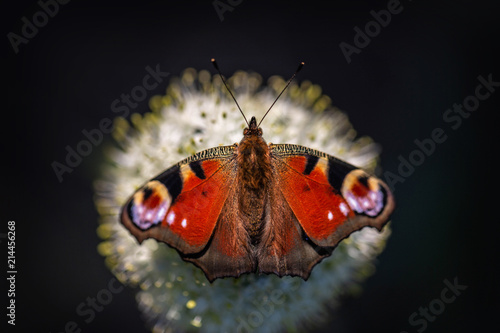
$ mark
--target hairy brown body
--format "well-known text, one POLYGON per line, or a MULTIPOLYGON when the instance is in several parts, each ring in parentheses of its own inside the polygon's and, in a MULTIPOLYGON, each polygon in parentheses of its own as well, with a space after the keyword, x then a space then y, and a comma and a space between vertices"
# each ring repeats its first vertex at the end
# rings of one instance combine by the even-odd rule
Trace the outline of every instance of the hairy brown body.
POLYGON ((272 174, 269 148, 262 136, 262 130, 258 128, 254 116, 251 120, 249 128, 244 130, 244 137, 239 144, 237 153, 238 177, 240 183, 236 185, 239 187, 239 209, 244 223, 245 229, 248 233, 253 244, 258 243, 260 233, 263 227, 262 223, 263 219, 266 199, 272 174))

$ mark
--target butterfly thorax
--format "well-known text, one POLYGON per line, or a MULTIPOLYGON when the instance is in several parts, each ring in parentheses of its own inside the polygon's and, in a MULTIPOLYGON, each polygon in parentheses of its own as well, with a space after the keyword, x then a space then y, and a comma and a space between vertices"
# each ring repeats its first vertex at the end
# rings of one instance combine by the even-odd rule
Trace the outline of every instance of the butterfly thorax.
POLYGON ((269 182, 272 175, 269 148, 262 136, 262 130, 258 128, 254 117, 252 117, 249 128, 244 129, 244 137, 241 141, 238 147, 237 157, 238 161, 238 178, 240 182, 238 185, 240 193, 239 200, 239 208, 244 222, 245 228, 248 232, 252 241, 257 241, 258 236, 262 226, 262 218, 264 210, 264 204, 268 190, 269 182))

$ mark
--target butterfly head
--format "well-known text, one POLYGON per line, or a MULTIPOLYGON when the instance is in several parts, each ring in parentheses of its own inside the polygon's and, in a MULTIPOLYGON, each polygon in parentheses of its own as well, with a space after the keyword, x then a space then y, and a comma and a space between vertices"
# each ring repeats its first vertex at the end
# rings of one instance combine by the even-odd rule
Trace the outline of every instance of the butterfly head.
POLYGON ((250 127, 245 128, 243 133, 245 137, 252 136, 256 136, 261 137, 263 134, 263 132, 261 128, 257 126, 256 118, 253 116, 250 121, 249 126, 250 127))

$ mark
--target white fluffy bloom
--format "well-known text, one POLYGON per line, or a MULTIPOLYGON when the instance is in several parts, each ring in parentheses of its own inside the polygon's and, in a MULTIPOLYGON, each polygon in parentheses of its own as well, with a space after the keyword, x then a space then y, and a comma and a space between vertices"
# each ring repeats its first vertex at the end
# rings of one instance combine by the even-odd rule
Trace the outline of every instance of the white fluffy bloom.
MULTIPOLYGON (((213 78, 209 72, 186 69, 180 79, 172 79, 165 96, 154 96, 150 102, 152 112, 142 116, 135 114, 131 117, 132 126, 122 118, 116 119, 113 136, 120 147, 109 150, 109 159, 101 179, 95 182, 96 206, 101 216, 98 235, 105 240, 99 245, 99 252, 106 257, 107 265, 122 283, 140 288, 137 294, 137 303, 154 332, 200 331, 207 332, 239 332, 292 330, 301 324, 316 323, 325 315, 325 305, 336 305, 339 295, 359 289, 359 283, 374 271, 374 259, 382 250, 390 231, 387 225, 382 233, 370 228, 365 228, 341 242, 337 249, 314 268, 308 282, 296 277, 280 277, 273 275, 246 274, 238 278, 216 279, 212 285, 206 279, 202 271, 190 263, 182 261, 176 251, 164 244, 149 238, 140 246, 134 237, 120 224, 118 214, 126 199, 141 185, 167 168, 193 153, 219 145, 228 145, 241 140, 245 123, 234 102, 228 96, 218 77, 213 78)), ((378 157, 378 147, 367 137, 356 138, 356 134, 345 114, 331 107, 329 98, 321 93, 321 88, 306 81, 301 84, 292 84, 276 104, 261 125, 266 142, 300 144, 335 156, 357 166, 373 171, 378 157)), ((271 77, 266 88, 262 87, 260 75, 254 73, 238 72, 227 80, 247 118, 255 115, 259 120, 285 84, 283 78, 271 77)))

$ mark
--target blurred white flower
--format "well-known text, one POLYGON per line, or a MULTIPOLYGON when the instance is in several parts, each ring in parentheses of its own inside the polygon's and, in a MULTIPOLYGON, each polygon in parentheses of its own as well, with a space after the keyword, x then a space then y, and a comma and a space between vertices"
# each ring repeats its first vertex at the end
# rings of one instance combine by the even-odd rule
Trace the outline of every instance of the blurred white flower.
MULTIPOLYGON (((151 113, 131 115, 131 124, 122 118, 117 118, 113 135, 118 145, 107 152, 108 159, 101 179, 95 182, 95 202, 100 215, 99 236, 104 240, 97 249, 106 259, 106 264, 122 283, 140 288, 137 294, 138 305, 153 332, 201 331, 206 332, 274 332, 278 330, 296 331, 299 325, 317 324, 328 315, 326 311, 337 304, 340 295, 359 291, 361 282, 374 272, 374 258, 381 252, 390 233, 388 225, 381 234, 370 227, 354 233, 340 244, 330 257, 326 258, 314 268, 308 282, 296 277, 278 277, 274 275, 246 274, 238 278, 216 279, 212 285, 206 279, 202 271, 190 263, 182 261, 176 251, 164 244, 148 238, 141 246, 120 223, 118 213, 125 201, 140 185, 167 168, 193 153, 222 144, 227 145, 241 140, 245 123, 234 102, 229 97, 219 78, 205 71, 186 69, 180 78, 173 79, 164 96, 155 96, 150 101, 151 113)), ((288 143, 299 144, 325 152, 370 171, 374 170, 378 156, 378 147, 367 137, 356 138, 356 134, 345 114, 330 106, 330 99, 321 93, 320 87, 304 80, 300 85, 292 83, 263 122, 264 137, 268 143, 288 143)), ((256 73, 237 72, 227 80, 247 118, 255 115, 259 120, 284 86, 286 81, 279 77, 270 78, 266 87, 261 86, 261 77, 256 73)))

